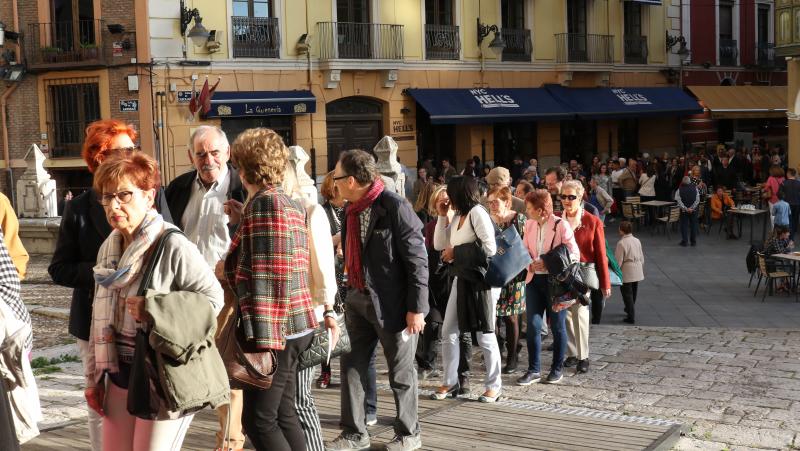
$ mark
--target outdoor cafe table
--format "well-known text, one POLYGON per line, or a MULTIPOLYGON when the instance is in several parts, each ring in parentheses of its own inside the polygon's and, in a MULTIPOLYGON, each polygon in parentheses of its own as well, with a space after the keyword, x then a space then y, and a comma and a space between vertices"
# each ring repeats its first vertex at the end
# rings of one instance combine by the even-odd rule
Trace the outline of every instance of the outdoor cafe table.
POLYGON ((758 216, 764 215, 762 223, 762 232, 761 241, 765 240, 768 220, 768 210, 760 209, 744 209, 732 208, 727 211, 727 214, 733 214, 739 216, 739 236, 741 236, 742 230, 742 224, 741 217, 747 217, 750 221, 750 242, 753 243, 753 230, 755 226, 755 217, 758 216))
MULTIPOLYGON (((651 218, 655 218, 663 216, 662 211, 664 207, 675 205, 675 202, 671 201, 667 201, 651 200, 652 201, 641 202, 640 205, 648 208, 651 218)), ((655 225, 655 221, 651 219, 650 223, 655 225)))
POLYGON ((795 288, 796 298, 797 301, 797 279, 798 273, 797 269, 800 262, 800 252, 790 252, 792 253, 778 254, 774 254, 769 256, 769 258, 784 260, 792 263, 793 267, 792 274, 792 286, 795 288))

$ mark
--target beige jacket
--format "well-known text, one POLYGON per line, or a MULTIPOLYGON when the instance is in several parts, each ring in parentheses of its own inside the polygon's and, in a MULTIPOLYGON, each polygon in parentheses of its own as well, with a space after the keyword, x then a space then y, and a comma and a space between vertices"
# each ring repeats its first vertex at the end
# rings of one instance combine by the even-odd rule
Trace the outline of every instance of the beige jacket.
POLYGON ((631 234, 627 234, 620 239, 616 246, 614 256, 621 268, 623 275, 623 283, 637 282, 644 279, 643 271, 644 257, 641 246, 640 240, 631 234))

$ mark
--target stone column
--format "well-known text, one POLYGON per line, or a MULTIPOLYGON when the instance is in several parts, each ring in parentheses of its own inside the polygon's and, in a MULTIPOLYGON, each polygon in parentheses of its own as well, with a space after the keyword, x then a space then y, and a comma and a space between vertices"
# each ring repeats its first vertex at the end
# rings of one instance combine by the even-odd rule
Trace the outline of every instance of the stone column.
POLYGON ((377 168, 380 174, 386 178, 391 180, 393 187, 389 184, 386 185, 401 196, 405 197, 405 188, 406 176, 397 158, 398 145, 392 137, 388 136, 384 136, 374 148, 373 150, 377 158, 377 168))
POLYGON ((19 217, 47 218, 57 216, 57 201, 56 184, 44 168, 43 164, 46 158, 36 144, 32 144, 24 158, 28 167, 17 182, 17 205, 19 217))
POLYGON ((302 193, 304 197, 314 203, 318 203, 318 194, 314 182, 307 173, 305 167, 310 158, 304 149, 300 146, 289 146, 289 161, 295 172, 299 186, 298 190, 302 193))

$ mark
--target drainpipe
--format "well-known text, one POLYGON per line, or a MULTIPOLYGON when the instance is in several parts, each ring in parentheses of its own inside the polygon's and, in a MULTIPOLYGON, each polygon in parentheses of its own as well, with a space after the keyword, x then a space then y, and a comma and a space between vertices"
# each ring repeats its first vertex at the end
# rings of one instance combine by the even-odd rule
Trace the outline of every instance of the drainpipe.
MULTIPOLYGON (((19 26, 18 0, 12 0, 12 11, 14 31, 21 33, 19 26)), ((21 44, 18 38, 15 48, 15 61, 21 64, 21 44)))
POLYGON ((9 144, 7 121, 7 113, 6 109, 8 99, 17 88, 18 84, 14 83, 7 87, 7 88, 0 99, 0 128, 2 129, 3 157, 5 164, 7 179, 9 197, 14 208, 16 211, 16 200, 14 192, 13 172, 10 165, 11 161, 10 157, 9 144))

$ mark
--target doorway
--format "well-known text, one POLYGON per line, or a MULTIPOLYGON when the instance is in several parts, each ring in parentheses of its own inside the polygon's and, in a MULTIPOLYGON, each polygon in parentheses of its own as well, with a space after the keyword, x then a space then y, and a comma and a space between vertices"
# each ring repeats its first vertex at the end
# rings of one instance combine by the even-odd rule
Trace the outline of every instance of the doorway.
POLYGON ((326 104, 327 131, 328 171, 333 170, 339 158, 339 154, 343 151, 353 149, 361 149, 371 153, 373 148, 383 136, 382 125, 383 119, 382 104, 378 101, 361 97, 348 97, 326 104))
POLYGON ((567 162, 573 159, 581 163, 585 166, 597 152, 597 125, 595 120, 572 120, 572 121, 561 121, 561 162, 567 162))

